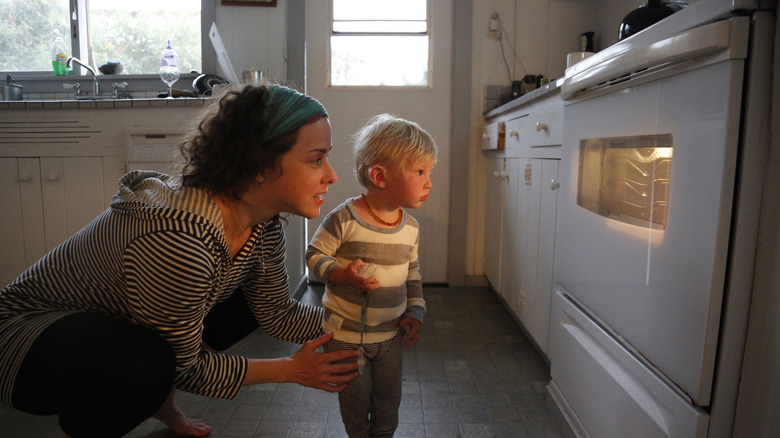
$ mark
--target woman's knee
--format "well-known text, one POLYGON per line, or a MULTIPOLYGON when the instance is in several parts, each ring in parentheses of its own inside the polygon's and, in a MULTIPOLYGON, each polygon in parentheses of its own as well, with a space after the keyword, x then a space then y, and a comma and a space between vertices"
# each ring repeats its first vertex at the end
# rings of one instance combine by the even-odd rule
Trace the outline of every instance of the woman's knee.
POLYGON ((175 355, 167 342, 151 330, 121 319, 90 313, 80 313, 67 316, 56 322, 44 331, 32 345, 17 376, 14 392, 14 405, 33 413, 66 409, 74 399, 87 403, 101 404, 116 398, 129 396, 141 400, 164 400, 172 386, 175 374, 175 355), (134 397, 133 394, 147 394, 134 397))

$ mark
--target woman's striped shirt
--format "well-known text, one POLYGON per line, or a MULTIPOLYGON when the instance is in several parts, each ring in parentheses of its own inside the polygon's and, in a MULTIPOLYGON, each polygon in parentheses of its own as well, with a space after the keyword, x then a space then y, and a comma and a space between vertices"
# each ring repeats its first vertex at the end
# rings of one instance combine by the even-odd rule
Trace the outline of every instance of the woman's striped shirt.
POLYGON ((248 241, 235 258, 231 258, 225 239, 221 214, 218 206, 203 190, 181 187, 180 179, 146 171, 135 171, 120 179, 120 189, 109 208, 85 227, 46 255, 0 292, 0 400, 10 403, 14 380, 27 350, 41 332, 59 318, 74 312, 93 311, 125 319, 155 330, 169 342, 177 357, 177 389, 211 397, 234 398, 242 386, 248 366, 247 358, 201 351, 202 320, 212 307, 225 299, 240 285, 258 322, 270 336, 301 344, 321 334, 322 309, 304 305, 290 298, 289 281, 285 267, 284 234, 280 224, 270 221, 255 227, 248 241))

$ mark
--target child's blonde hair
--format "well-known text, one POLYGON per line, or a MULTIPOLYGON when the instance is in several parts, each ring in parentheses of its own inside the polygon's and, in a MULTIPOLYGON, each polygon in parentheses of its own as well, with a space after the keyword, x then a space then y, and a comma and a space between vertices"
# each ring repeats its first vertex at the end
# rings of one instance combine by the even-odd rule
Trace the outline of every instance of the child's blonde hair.
POLYGON ((416 123, 387 114, 381 114, 371 117, 364 126, 353 135, 355 165, 354 170, 359 183, 364 187, 368 187, 371 183, 369 173, 371 167, 379 164, 388 165, 403 165, 408 162, 415 162, 432 158, 436 161, 438 149, 432 137, 416 123))

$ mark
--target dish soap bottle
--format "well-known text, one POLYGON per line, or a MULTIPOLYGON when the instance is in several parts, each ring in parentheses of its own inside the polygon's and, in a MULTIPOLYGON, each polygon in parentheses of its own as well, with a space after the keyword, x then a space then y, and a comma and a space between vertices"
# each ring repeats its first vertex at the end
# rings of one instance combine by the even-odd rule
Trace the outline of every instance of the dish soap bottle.
POLYGON ((164 67, 168 66, 169 67, 178 67, 178 55, 176 51, 172 48, 170 38, 167 41, 167 47, 163 51, 161 55, 161 66, 164 67))
POLYGON ((69 75, 69 70, 67 66, 67 62, 69 58, 69 51, 68 47, 63 39, 59 29, 54 29, 55 39, 51 46, 51 54, 52 66, 54 74, 58 76, 63 75, 69 75))

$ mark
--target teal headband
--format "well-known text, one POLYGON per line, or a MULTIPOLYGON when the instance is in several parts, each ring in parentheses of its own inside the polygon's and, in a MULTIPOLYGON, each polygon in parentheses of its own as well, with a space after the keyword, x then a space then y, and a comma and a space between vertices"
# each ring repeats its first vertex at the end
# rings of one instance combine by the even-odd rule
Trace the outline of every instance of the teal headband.
POLYGON ((312 123, 323 117, 327 117, 327 113, 323 105, 314 98, 287 87, 276 85, 269 85, 268 114, 268 130, 263 140, 264 144, 274 140, 286 134, 294 131, 307 124, 312 123))

